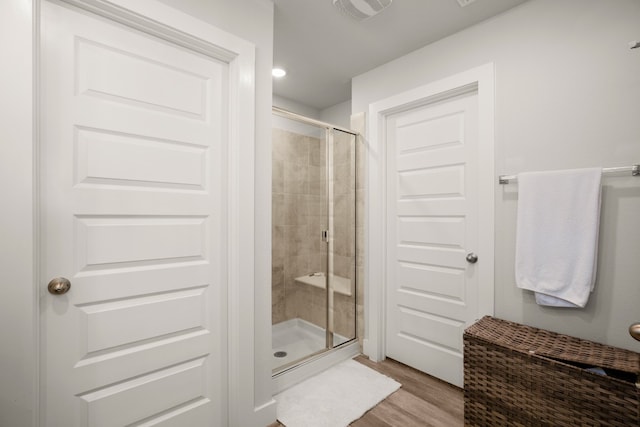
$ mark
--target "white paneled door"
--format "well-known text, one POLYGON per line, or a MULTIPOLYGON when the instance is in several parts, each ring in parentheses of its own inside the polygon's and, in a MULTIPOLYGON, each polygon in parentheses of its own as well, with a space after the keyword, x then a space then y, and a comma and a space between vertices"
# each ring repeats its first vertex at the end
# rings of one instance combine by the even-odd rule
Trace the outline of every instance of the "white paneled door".
POLYGON ((386 120, 387 164, 387 290, 386 355, 458 386, 463 385, 463 329, 478 318, 478 277, 472 254, 478 247, 478 102, 477 91, 391 115, 386 120))
POLYGON ((41 252, 41 279, 44 284, 56 277, 65 277, 72 283, 69 292, 57 295, 41 290, 41 421, 46 426, 216 426, 226 424, 226 318, 225 203, 225 150, 228 64, 153 36, 67 6, 43 1, 41 39, 41 147, 40 160, 41 252))

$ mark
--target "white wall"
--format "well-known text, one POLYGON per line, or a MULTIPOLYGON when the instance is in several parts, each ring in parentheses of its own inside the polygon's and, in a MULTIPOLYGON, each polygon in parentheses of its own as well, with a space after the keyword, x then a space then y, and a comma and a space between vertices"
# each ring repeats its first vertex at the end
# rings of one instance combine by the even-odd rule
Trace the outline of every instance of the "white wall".
POLYGON ((294 113, 310 118, 317 120, 321 120, 320 116, 321 116, 320 110, 280 96, 274 95, 272 101, 274 106, 288 111, 294 113))
MULTIPOLYGON (((532 0, 506 13, 416 51, 353 79, 353 113, 367 111, 369 103, 492 61, 496 71, 495 151, 496 175, 540 170, 563 169, 593 166, 622 166, 640 162, 640 49, 630 50, 627 42, 640 39, 640 3, 636 0, 532 0)), ((637 217, 640 207, 640 178, 610 177, 604 179, 597 286, 585 309, 556 309, 537 306, 531 294, 516 288, 514 280, 514 261, 517 184, 501 186, 496 183, 495 316, 637 351, 640 347, 627 333, 628 325, 640 320, 640 261, 640 228, 637 217)))
POLYGON ((274 95, 273 98, 273 106, 313 119, 322 121, 326 123, 345 128, 350 130, 351 112, 351 100, 320 110, 289 99, 274 95))
POLYGON ((30 1, 18 0, 0 1, 0 51, 4 66, 0 67, 0 177, 2 184, 2 200, 3 206, 0 210, 0 269, 2 276, 0 306, 0 396, 0 426, 35 426, 36 415, 33 406, 37 393, 36 384, 37 356, 34 350, 36 346, 36 297, 34 293, 34 238, 33 221, 34 157, 32 125, 32 6, 30 1))
POLYGON ((320 111, 320 120, 343 128, 350 129, 351 121, 351 100, 329 107, 325 109, 320 111))
MULTIPOLYGON (((325 133, 325 128, 303 122, 286 117, 274 114, 272 123, 273 125, 273 129, 279 129, 288 131, 296 134, 309 136, 315 138, 320 138, 324 139, 325 133)), ((272 144, 277 144, 274 140, 272 144)))

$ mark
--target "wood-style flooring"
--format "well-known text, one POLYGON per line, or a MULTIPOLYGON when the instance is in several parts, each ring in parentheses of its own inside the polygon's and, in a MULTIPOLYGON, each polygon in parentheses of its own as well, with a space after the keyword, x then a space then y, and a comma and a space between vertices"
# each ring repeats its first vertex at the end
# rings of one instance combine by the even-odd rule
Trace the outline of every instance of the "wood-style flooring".
MULTIPOLYGON (((355 360, 401 383, 403 386, 350 425, 354 427, 455 427, 464 425, 464 410, 463 393, 461 389, 439 380, 396 361, 388 359, 378 363, 372 362, 365 356, 358 356, 355 360)), ((282 423, 276 422, 268 427, 284 427, 282 423)))

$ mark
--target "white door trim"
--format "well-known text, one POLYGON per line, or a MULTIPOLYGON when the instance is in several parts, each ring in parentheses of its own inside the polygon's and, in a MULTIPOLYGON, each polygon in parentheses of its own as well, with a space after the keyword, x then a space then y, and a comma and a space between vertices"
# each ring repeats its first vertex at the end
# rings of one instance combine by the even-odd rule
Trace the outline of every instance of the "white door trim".
POLYGON ((366 191, 367 215, 366 234, 367 238, 366 281, 366 337, 363 344, 363 352, 376 362, 385 359, 385 343, 386 269, 387 261, 386 250, 387 198, 386 189, 387 175, 386 166, 387 156, 385 136, 386 132, 385 125, 387 116, 473 90, 477 90, 479 107, 479 143, 482 148, 479 161, 479 196, 480 200, 479 219, 479 243, 478 252, 483 260, 482 265, 478 264, 479 286, 479 310, 482 315, 492 315, 494 310, 494 193, 495 189, 494 174, 494 65, 489 63, 405 92, 397 94, 369 105, 369 120, 367 130, 367 174, 366 191))
MULTIPOLYGON (((255 77, 255 45, 153 0, 61 0, 67 3, 114 21, 217 59, 228 64, 228 94, 230 105, 228 116, 228 174, 225 178, 228 191, 227 210, 226 251, 228 298, 228 353, 226 362, 228 366, 228 421, 230 425, 255 425, 257 417, 254 401, 255 377, 254 325, 254 311, 245 309, 254 305, 254 225, 255 77)), ((39 49, 40 3, 46 0, 33 0, 34 8, 33 14, 36 24, 33 28, 34 52, 34 89, 37 93, 39 69, 39 49)), ((36 298, 40 290, 42 280, 35 278, 33 287, 36 298)), ((39 128, 37 106, 34 115, 34 130, 39 128)), ((33 410, 37 413, 38 403, 37 394, 33 399, 33 410)), ((263 405, 259 410, 274 409, 272 401, 270 405, 263 405)), ((39 141, 36 135, 34 149, 37 154, 39 141)), ((33 216, 39 217, 37 205, 33 216)), ((39 310, 35 309, 35 316, 39 317, 39 310)), ((36 254, 40 250, 36 241, 36 254)), ((38 339, 35 348, 37 355, 38 339)), ((35 324, 40 324, 36 317, 35 324)))

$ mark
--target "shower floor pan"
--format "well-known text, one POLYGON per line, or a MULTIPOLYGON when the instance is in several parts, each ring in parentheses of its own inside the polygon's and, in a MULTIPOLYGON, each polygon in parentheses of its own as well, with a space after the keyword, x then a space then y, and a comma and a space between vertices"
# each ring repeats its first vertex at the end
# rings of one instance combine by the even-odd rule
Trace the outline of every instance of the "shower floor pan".
MULTIPOLYGON (((272 326, 272 348, 273 352, 272 361, 272 369, 275 370, 289 364, 321 351, 325 349, 325 341, 326 339, 325 330, 311 323, 299 318, 295 318, 276 324, 272 326)), ((349 340, 347 338, 334 333, 333 340, 334 347, 335 347, 349 340)))

